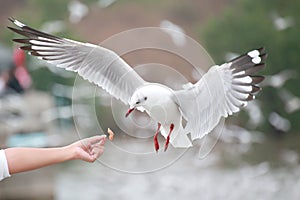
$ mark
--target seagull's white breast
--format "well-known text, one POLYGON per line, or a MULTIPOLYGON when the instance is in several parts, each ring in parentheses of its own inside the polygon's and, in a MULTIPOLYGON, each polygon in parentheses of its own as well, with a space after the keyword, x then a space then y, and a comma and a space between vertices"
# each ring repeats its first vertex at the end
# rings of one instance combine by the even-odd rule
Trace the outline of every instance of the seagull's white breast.
POLYGON ((142 95, 147 96, 147 101, 144 106, 143 106, 148 114, 156 121, 162 124, 171 125, 169 124, 176 123, 181 118, 181 114, 177 105, 173 100, 173 90, 163 85, 159 84, 150 84, 140 88, 140 93, 141 91, 142 95))

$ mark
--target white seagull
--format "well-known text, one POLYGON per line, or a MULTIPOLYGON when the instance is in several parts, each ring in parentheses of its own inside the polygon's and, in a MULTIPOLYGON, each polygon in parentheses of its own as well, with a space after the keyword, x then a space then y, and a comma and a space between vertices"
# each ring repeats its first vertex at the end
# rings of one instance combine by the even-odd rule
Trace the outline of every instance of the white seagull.
POLYGON ((121 58, 114 52, 110 50, 94 44, 80 42, 64 38, 57 37, 34 29, 10 17, 10 21, 14 23, 19 29, 8 27, 11 30, 26 37, 22 39, 14 39, 13 41, 24 44, 21 49, 29 51, 29 54, 37 57, 57 66, 67 70, 76 72, 85 79, 101 87, 113 96, 129 106, 129 109, 125 116, 127 117, 135 109, 146 112, 159 125, 154 136, 154 146, 156 151, 160 150, 157 136, 159 132, 166 138, 165 146, 164 150, 167 150, 169 142, 175 147, 187 148, 192 146, 191 140, 200 139, 210 132, 218 123, 222 117, 227 117, 239 111, 243 107, 247 105, 247 102, 255 98, 254 94, 262 89, 256 85, 265 80, 263 76, 254 75, 266 65, 262 62, 266 57, 264 48, 253 50, 230 61, 221 65, 216 65, 210 68, 208 72, 197 82, 186 87, 184 89, 175 91, 165 85, 147 82, 142 78, 121 58), (182 121, 183 117, 186 121, 186 124, 183 128, 182 121), (191 139, 187 136, 190 134, 191 139))

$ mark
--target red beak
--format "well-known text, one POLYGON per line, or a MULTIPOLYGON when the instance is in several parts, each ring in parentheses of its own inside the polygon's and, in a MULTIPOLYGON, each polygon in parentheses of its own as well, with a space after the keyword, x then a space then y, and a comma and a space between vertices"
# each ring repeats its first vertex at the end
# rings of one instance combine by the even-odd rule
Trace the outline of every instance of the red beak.
POLYGON ((131 112, 134 111, 135 108, 132 108, 128 110, 125 116, 126 117, 128 117, 131 112))

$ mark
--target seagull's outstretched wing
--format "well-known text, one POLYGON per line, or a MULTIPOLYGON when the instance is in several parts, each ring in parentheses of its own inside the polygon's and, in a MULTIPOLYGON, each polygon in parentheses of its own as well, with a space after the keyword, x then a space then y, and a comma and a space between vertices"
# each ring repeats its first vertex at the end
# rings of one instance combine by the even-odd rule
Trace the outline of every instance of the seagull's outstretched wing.
POLYGON ((10 18, 13 23, 21 29, 9 27, 8 28, 17 33, 26 37, 23 39, 14 39, 13 41, 24 44, 21 49, 29 51, 30 54, 46 61, 59 67, 64 68, 67 70, 76 72, 85 79, 101 87, 116 98, 121 100, 127 105, 131 96, 137 88, 144 84, 145 82, 125 61, 112 51, 96 45, 88 43, 83 43, 63 38, 58 37, 44 33, 29 27, 22 23, 14 19, 10 18))
POLYGON ((187 89, 178 91, 175 92, 175 100, 179 106, 184 118, 187 120, 186 131, 191 133, 192 140, 193 139, 201 138, 210 132, 218 123, 221 117, 226 117, 241 110, 239 108, 246 106, 248 101, 255 99, 254 93, 258 92, 261 88, 256 85, 265 79, 263 76, 253 75, 263 68, 265 64, 263 62, 266 56, 263 47, 249 52, 220 66, 214 66, 194 85, 187 89))

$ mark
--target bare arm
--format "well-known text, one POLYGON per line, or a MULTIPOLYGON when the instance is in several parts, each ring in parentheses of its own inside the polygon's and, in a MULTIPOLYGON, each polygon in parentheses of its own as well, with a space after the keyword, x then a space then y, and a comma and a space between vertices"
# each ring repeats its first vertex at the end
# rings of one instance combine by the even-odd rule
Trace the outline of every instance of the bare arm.
POLYGON ((6 157, 10 174, 32 170, 54 164, 70 160, 78 159, 89 162, 93 162, 104 152, 104 146, 106 135, 101 136, 96 136, 89 138, 84 139, 73 143, 67 146, 55 148, 9 148, 5 150, 6 157))

